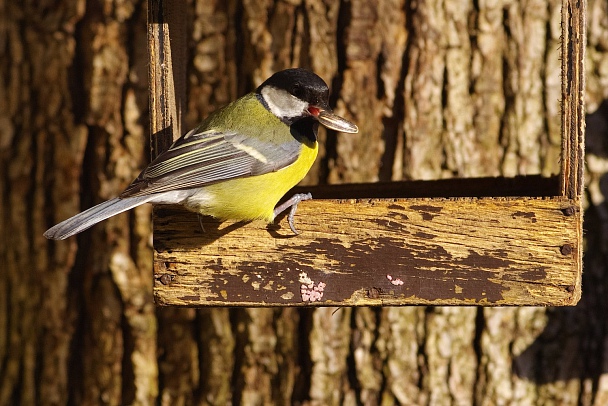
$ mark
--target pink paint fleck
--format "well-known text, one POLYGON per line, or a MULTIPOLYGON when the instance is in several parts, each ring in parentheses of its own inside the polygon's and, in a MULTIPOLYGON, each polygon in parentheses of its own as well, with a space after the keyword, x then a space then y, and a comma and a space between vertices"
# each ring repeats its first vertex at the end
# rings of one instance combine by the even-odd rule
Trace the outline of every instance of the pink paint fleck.
POLYGON ((300 293, 301 291, 301 297, 303 301, 308 301, 313 302, 322 300, 324 289, 327 285, 323 282, 320 282, 315 285, 314 281, 311 280, 305 272, 301 272, 299 280, 301 284, 300 293))

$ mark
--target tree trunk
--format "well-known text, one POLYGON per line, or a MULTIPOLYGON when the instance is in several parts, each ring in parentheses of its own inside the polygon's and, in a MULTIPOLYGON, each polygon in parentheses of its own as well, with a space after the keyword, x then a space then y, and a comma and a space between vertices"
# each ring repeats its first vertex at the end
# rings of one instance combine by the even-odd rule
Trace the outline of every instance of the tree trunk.
MULTIPOLYGON (((116 196, 150 160, 147 67, 146 1, 110 1, 0 2, 0 233, 0 397, 0 404, 342 404, 565 404, 600 405, 608 403, 608 303, 604 297, 608 259, 608 2, 589 0, 587 74, 588 124, 586 244, 583 298, 575 308, 446 308, 442 307, 282 309, 187 309, 155 308, 152 297, 150 206, 145 206, 107 220, 81 235, 58 243, 41 236, 48 227, 103 200, 116 196)), ((332 86, 332 107, 359 124, 359 135, 321 134, 321 155, 304 183, 324 183, 557 173, 560 165, 560 1, 551 2, 355 0, 231 1, 190 1, 183 22, 186 26, 187 129, 215 109, 252 89, 275 71, 292 66, 311 67, 332 86)))

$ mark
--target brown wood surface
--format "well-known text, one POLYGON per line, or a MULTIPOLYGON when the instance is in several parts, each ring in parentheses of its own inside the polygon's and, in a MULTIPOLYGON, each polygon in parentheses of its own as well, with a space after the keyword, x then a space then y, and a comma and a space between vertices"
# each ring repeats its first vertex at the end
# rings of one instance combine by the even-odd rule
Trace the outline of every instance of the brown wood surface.
POLYGON ((482 199, 412 199, 312 201, 301 204, 295 222, 301 234, 294 237, 282 220, 279 228, 256 222, 245 225, 238 223, 220 223, 210 218, 205 221, 203 233, 195 214, 169 209, 158 210, 155 225, 154 294, 158 304, 186 306, 227 305, 267 306, 286 305, 394 305, 417 304, 467 305, 574 305, 580 297, 580 213, 573 201, 559 198, 547 199, 486 198, 482 199), (319 301, 307 297, 307 291, 324 291, 319 301))
POLYGON ((580 199, 584 185, 583 175, 584 169, 584 157, 585 113, 584 100, 585 78, 585 67, 586 25, 585 21, 586 9, 586 1, 565 0, 562 10, 562 115, 562 165, 561 169, 562 185, 562 194, 569 198, 580 199))
POLYGON ((160 0, 150 0, 148 7, 148 34, 150 105, 150 128, 152 136, 152 155, 155 156, 169 148, 172 142, 182 135, 182 123, 184 119, 186 102, 185 77, 186 41, 185 32, 186 27, 183 23, 183 19, 186 12, 185 0, 176 0, 168 2, 160 0))

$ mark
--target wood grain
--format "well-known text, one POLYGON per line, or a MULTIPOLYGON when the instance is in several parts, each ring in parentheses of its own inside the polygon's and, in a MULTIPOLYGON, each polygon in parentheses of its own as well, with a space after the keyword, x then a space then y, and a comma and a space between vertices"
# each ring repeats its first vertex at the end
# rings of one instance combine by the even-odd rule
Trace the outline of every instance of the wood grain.
POLYGON ((184 0, 175 1, 167 3, 160 0, 150 0, 148 11, 148 42, 149 60, 150 118, 152 137, 152 153, 154 157, 168 149, 172 142, 182 135, 182 122, 186 104, 185 99, 185 69, 182 61, 186 59, 185 26, 182 21, 186 11, 184 0))
POLYGON ((562 9, 562 142, 562 166, 561 170, 562 182, 562 195, 571 198, 580 198, 584 184, 583 176, 584 164, 585 111, 584 100, 585 78, 586 14, 586 1, 565 0, 562 9))
POLYGON ((349 305, 395 305, 418 304, 453 305, 574 305, 580 297, 581 215, 574 201, 561 198, 466 198, 462 199, 411 199, 312 201, 300 204, 295 224, 302 233, 296 237, 290 234, 284 220, 277 226, 267 228, 261 223, 220 223, 210 218, 204 218, 204 234, 195 214, 168 207, 156 211, 154 242, 155 299, 159 305, 195 306, 218 305, 238 306, 349 305))

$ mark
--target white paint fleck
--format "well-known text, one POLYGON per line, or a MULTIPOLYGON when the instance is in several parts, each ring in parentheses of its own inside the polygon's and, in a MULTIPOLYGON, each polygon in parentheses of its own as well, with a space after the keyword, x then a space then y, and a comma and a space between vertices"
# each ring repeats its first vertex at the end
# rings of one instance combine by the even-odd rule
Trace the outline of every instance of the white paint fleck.
POLYGON ((387 274, 386 276, 389 281, 390 281, 392 285, 399 286, 404 284, 404 283, 401 279, 397 278, 393 279, 393 278, 391 275, 387 274))

